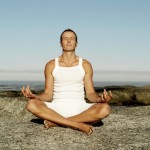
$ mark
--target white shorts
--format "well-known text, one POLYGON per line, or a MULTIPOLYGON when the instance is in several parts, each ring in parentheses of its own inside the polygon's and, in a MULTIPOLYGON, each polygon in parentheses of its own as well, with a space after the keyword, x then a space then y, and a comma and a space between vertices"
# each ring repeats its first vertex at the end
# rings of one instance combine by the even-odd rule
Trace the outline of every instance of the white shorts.
POLYGON ((89 108, 95 104, 96 103, 88 103, 83 99, 84 100, 80 99, 56 99, 58 100, 54 99, 56 100, 52 100, 52 102, 43 102, 48 106, 46 107, 50 108, 58 113, 64 117, 69 117, 74 116, 81 113, 89 108))

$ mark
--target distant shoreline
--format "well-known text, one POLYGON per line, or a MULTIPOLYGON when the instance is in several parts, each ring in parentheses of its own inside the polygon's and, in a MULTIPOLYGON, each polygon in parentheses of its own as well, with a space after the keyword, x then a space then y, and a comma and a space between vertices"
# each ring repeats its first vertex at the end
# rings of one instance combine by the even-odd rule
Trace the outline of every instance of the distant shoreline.
MULTIPOLYGON (((0 91, 20 91, 21 87, 24 86, 28 85, 29 84, 32 90, 39 91, 44 89, 44 81, 0 81, 0 91)), ((150 81, 122 81, 94 81, 94 87, 97 88, 103 88, 107 86, 132 86, 141 87, 150 85, 150 81)))
MULTIPOLYGON (((33 90, 39 90, 44 89, 44 81, 16 81, 18 80, 14 81, 1 81, 0 79, 0 91, 9 90, 20 90, 21 87, 29 84, 33 90)), ((94 87, 97 88, 102 88, 108 86, 135 86, 139 87, 146 86, 150 85, 150 81, 94 81, 94 87)))

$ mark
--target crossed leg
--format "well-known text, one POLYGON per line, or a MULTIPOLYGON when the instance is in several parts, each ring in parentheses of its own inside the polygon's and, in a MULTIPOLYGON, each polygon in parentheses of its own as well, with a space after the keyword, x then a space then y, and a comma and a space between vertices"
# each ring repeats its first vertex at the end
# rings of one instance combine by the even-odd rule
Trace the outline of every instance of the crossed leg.
MULTIPOLYGON (((110 114, 110 108, 108 104, 106 103, 96 103, 88 109, 77 115, 69 117, 67 119, 81 123, 92 123, 102 119, 106 117, 110 114)), ((44 124, 47 129, 51 127, 53 127, 58 126, 58 125, 54 123, 47 120, 44 120, 44 124)))
POLYGON ((44 122, 47 129, 48 128, 54 126, 60 125, 69 126, 72 128, 75 128, 84 132, 88 135, 92 133, 92 126, 86 124, 84 123, 90 122, 94 122, 105 117, 109 115, 110 111, 110 108, 107 103, 97 103, 90 107, 90 108, 79 114, 78 115, 67 118, 64 117, 59 114, 53 110, 47 107, 44 103, 44 102, 34 99, 30 100, 29 100, 26 107, 27 109, 28 110, 36 116, 45 120, 44 122))

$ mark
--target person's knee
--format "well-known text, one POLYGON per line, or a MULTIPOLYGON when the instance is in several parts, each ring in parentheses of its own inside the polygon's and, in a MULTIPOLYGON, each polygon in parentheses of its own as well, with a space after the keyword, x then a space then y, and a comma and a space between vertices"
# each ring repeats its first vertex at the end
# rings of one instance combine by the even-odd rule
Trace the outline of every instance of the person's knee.
POLYGON ((110 106, 106 103, 100 103, 97 108, 96 113, 97 118, 100 119, 107 117, 111 112, 110 106))
POLYGON ((37 111, 37 107, 38 103, 37 105, 37 100, 32 99, 28 101, 26 107, 27 110, 31 112, 36 112, 37 111))
POLYGON ((103 107, 103 112, 106 118, 111 112, 111 111, 110 107, 106 102, 103 107))

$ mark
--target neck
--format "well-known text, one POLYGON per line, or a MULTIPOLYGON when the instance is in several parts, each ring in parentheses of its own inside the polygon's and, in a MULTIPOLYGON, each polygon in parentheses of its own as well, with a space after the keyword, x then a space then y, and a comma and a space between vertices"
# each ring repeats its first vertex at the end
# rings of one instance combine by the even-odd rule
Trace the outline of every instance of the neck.
POLYGON ((71 62, 75 61, 77 57, 75 53, 76 52, 63 52, 61 56, 61 60, 65 62, 71 62))

